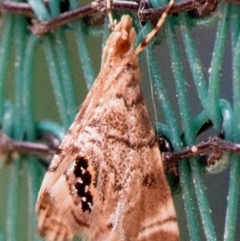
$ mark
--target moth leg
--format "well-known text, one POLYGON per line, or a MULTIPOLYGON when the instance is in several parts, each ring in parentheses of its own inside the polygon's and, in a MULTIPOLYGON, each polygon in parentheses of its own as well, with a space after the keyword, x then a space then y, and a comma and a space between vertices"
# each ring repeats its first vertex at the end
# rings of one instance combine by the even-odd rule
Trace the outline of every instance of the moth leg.
POLYGON ((150 41, 155 35, 159 30, 163 24, 171 9, 174 3, 174 0, 171 0, 169 3, 168 7, 166 9, 163 13, 161 17, 158 22, 154 28, 145 38, 140 45, 139 45, 135 51, 136 56, 137 55, 148 45, 150 41))

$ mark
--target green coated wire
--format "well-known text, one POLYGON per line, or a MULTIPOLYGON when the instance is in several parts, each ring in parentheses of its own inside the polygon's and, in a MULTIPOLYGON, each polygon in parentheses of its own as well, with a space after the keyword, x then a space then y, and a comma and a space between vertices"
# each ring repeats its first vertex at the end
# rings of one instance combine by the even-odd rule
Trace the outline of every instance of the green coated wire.
POLYGON ((52 134, 54 136, 59 140, 61 141, 64 138, 65 134, 65 128, 54 122, 50 121, 45 121, 45 120, 36 123, 36 129, 37 133, 41 134, 48 133, 52 134))
POLYGON ((37 222, 35 211, 35 205, 37 198, 38 192, 40 188, 45 172, 46 171, 40 163, 37 157, 29 156, 26 165, 28 170, 27 174, 28 194, 28 240, 32 240, 37 241, 44 240, 38 236, 36 232, 37 222))
POLYGON ((31 7, 36 15, 40 21, 45 21, 50 19, 51 17, 50 13, 47 11, 46 6, 45 6, 43 1, 39 0, 28 0, 28 2, 31 7))
POLYGON ((61 12, 60 10, 60 6, 61 0, 50 0, 49 3, 49 8, 51 12, 51 15, 54 17, 58 16, 61 12))
POLYGON ((239 22, 240 17, 239 16, 240 6, 234 5, 233 5, 231 9, 231 20, 232 18, 231 25, 231 32, 232 46, 234 46, 238 43, 240 28, 240 20, 239 22))
POLYGON ((15 53, 16 51, 15 58, 15 90, 15 115, 16 113, 14 120, 15 120, 14 127, 14 137, 18 139, 22 139, 24 134, 23 122, 22 103, 25 92, 24 94, 23 90, 24 80, 22 75, 23 63, 23 59, 25 54, 26 44, 27 32, 26 21, 23 17, 19 16, 15 16, 15 39, 14 37, 15 43, 15 53))
POLYGON ((19 177, 21 166, 20 160, 16 160, 11 166, 10 169, 10 173, 8 185, 9 185, 9 189, 7 205, 7 213, 6 234, 6 241, 17 241, 18 239, 18 231, 19 233, 17 221, 19 208, 18 210, 18 203, 20 199, 19 177))
POLYGON ((233 141, 233 130, 232 126, 233 114, 233 110, 231 104, 227 101, 223 99, 220 99, 219 104, 220 109, 222 114, 223 120, 223 124, 225 139, 231 141, 233 141))
POLYGON ((5 101, 4 103, 3 101, 3 114, 1 120, 1 126, 5 133, 6 133, 10 136, 13 136, 13 131, 14 119, 13 117, 15 112, 14 111, 14 107, 13 103, 9 101, 5 101))
MULTIPOLYGON (((51 77, 52 84, 55 95, 56 101, 60 115, 61 121, 67 129, 71 123, 72 119, 72 109, 68 112, 68 106, 69 108, 68 102, 74 105, 75 99, 71 96, 65 96, 64 83, 60 65, 58 61, 55 60, 59 59, 57 57, 58 54, 63 55, 64 49, 60 50, 59 49, 60 46, 56 47, 56 40, 61 41, 60 39, 49 34, 44 39, 44 48, 46 59, 48 63, 50 77, 51 77)), ((42 6, 42 2, 37 0, 32 0, 31 3, 32 3, 31 7, 35 10, 35 12, 40 20, 46 20, 50 18, 50 15, 44 6, 42 6)), ((64 41, 58 45, 64 46, 64 41)), ((71 85, 66 89, 71 91, 71 85)), ((53 7, 53 3, 51 3, 52 8, 53 7)), ((70 80, 69 84, 72 82, 70 80)))
POLYGON ((196 136, 198 131, 203 125, 203 124, 207 122, 209 118, 207 113, 204 109, 201 113, 200 111, 200 115, 199 113, 198 115, 195 119, 194 122, 195 128, 193 128, 197 131, 193 134, 196 136))
POLYGON ((0 50, 0 97, 0 122, 2 122, 3 113, 4 107, 5 87, 5 83, 7 67, 9 63, 9 56, 11 52, 11 50, 13 39, 11 36, 13 31, 14 25, 14 18, 11 16, 6 16, 4 27, 1 37, 0 50))
POLYGON ((66 103, 64 94, 64 90, 61 72, 59 64, 56 60, 58 59, 57 53, 55 45, 55 37, 51 35, 44 37, 44 48, 46 59, 48 64, 48 68, 53 89, 57 105, 61 120, 61 122, 65 128, 68 128, 70 124, 68 116, 66 115, 67 111, 66 103))
POLYGON ((206 108, 207 110, 209 103, 208 104, 207 92, 207 85, 206 80, 204 76, 202 67, 196 48, 191 31, 190 25, 188 19, 185 14, 180 14, 180 17, 179 15, 182 36, 184 47, 187 57, 187 58, 195 84, 196 90, 197 88, 198 95, 202 104, 205 110, 206 108))
MULTIPOLYGON (((21 139, 23 131, 21 127, 22 127, 22 117, 20 109, 21 109, 22 85, 22 80, 23 82, 21 71, 23 62, 22 61, 23 54, 24 54, 26 34, 26 30, 23 23, 25 20, 20 17, 15 17, 13 23, 15 36, 18 36, 15 38, 16 56, 16 62, 17 64, 15 78, 16 85, 15 98, 14 117, 14 135, 16 139, 21 139)), ((17 206, 17 200, 19 200, 18 175, 20 168, 20 161, 16 161, 18 162, 14 162, 10 170, 10 176, 13 178, 10 178, 9 183, 8 207, 7 210, 7 223, 6 227, 7 231, 7 235, 6 239, 10 241, 17 240, 18 227, 17 222, 18 213, 17 206)))
POLYGON ((77 108, 77 104, 76 97, 73 85, 73 78, 70 64, 70 60, 67 48, 67 44, 65 35, 62 29, 60 29, 55 33, 56 39, 56 46, 59 62, 60 69, 61 71, 63 86, 64 93, 66 105, 66 114, 68 118, 69 125, 71 124, 75 116, 77 108))
POLYGON ((232 156, 232 160, 231 160, 229 185, 228 198, 226 214, 225 223, 224 237, 224 241, 231 241, 236 240, 236 233, 235 235, 236 229, 237 219, 239 215, 239 210, 238 206, 239 200, 240 178, 240 167, 239 156, 233 155, 232 156))
MULTIPOLYGON (((75 110, 77 109, 76 98, 75 93, 74 95, 73 78, 70 64, 70 60, 67 48, 67 43, 65 35, 63 28, 61 28, 55 31, 55 39, 56 49, 58 57, 58 61, 61 73, 61 79, 63 88, 62 89, 63 93, 61 93, 64 97, 66 110, 65 115, 67 116, 68 120, 68 126, 71 124, 74 118, 75 114, 75 110)), ((50 9, 53 17, 54 16, 55 17, 60 14, 60 1, 53 0, 49 3, 50 5, 50 9)))
MULTIPOLYGON (((228 196, 228 200, 226 214, 224 236, 224 241, 230 241, 234 240, 236 229, 236 224, 237 220, 239 196, 240 184, 240 167, 239 156, 233 155, 231 162, 230 171, 230 175, 228 196)), ((240 20, 240 16, 234 21, 233 26, 234 30, 238 33, 238 39, 233 35, 232 43, 233 43, 232 49, 233 57, 233 116, 232 121, 233 133, 239 133, 240 113, 239 114, 240 100, 240 33, 239 22, 237 25, 236 22, 240 20)), ((234 134, 234 142, 240 142, 239 135, 234 134)))
POLYGON ((234 113, 233 124, 234 132, 233 130, 234 136, 234 141, 235 141, 239 142, 240 140, 239 135, 237 134, 240 117, 240 111, 239 113, 240 105, 240 77, 240 67, 239 69, 240 63, 240 48, 239 50, 240 42, 240 16, 235 14, 238 9, 239 11, 239 6, 237 9, 233 9, 232 8, 233 12, 232 14, 236 16, 233 20, 232 27, 231 31, 236 33, 232 33, 232 47, 233 63, 232 67, 233 75, 233 105, 234 113))
MULTIPOLYGON (((167 40, 172 66, 172 70, 174 77, 176 88, 176 93, 178 97, 178 101, 182 120, 182 125, 184 130, 185 138, 190 141, 193 142, 194 138, 191 137, 191 133, 193 128, 193 120, 190 113, 191 113, 187 96, 186 87, 185 85, 186 81, 184 75, 181 58, 180 59, 180 54, 177 46, 177 42, 175 32, 175 30, 173 26, 167 22, 165 26, 166 26, 167 31, 167 40), (193 139, 193 140, 189 140, 189 139, 193 139)), ((186 143, 190 145, 194 143, 191 143, 186 143)))
POLYGON ((22 90, 24 94, 22 98, 22 109, 21 109, 23 113, 24 119, 25 128, 27 137, 26 137, 28 141, 34 141, 35 139, 35 125, 34 127, 35 120, 33 114, 33 105, 34 107, 33 98, 33 79, 34 55, 36 46, 38 42, 38 40, 35 35, 31 35, 28 39, 24 57, 23 61, 23 65, 22 74, 24 80, 23 85, 23 90, 22 90))
MULTIPOLYGON (((72 24, 75 36, 77 46, 78 50, 78 54, 83 72, 84 78, 88 89, 90 89, 94 81, 96 76, 94 72, 92 62, 88 51, 88 47, 84 36, 83 25, 81 22, 82 21, 77 21, 72 24)), ((75 9, 78 5, 79 7, 79 1, 77 0, 69 0, 71 9, 75 9)))
MULTIPOLYGON (((23 58, 26 44, 26 22, 24 18, 19 16, 14 17, 15 49, 16 55, 15 82, 15 87, 16 87, 15 91, 14 122, 14 137, 17 139, 22 139, 24 130, 23 125, 23 117, 21 111, 23 92, 22 85, 23 87, 23 80, 21 71, 23 66, 23 58)), ((17 206, 19 198, 18 177, 18 173, 20 173, 20 160, 13 163, 11 170, 11 178, 9 182, 9 193, 7 213, 7 238, 6 236, 7 241, 13 241, 17 240, 18 232, 17 217, 18 211, 17 206)))
POLYGON ((209 78, 208 100, 209 102, 209 113, 216 129, 219 130, 221 129, 221 120, 222 122, 221 114, 219 106, 220 90, 219 91, 220 86, 221 72, 224 53, 226 42, 227 33, 229 28, 229 21, 228 21, 230 14, 230 8, 229 4, 223 4, 222 7, 223 7, 222 16, 219 21, 216 37, 215 44, 213 52, 211 65, 210 68, 211 70, 209 78))
MULTIPOLYGON (((192 126, 192 119, 189 113, 190 112, 188 102, 186 98, 185 85, 184 77, 182 68, 181 61, 176 43, 176 38, 174 32, 174 30, 170 24, 166 24, 167 34, 167 41, 169 48, 174 77, 178 99, 182 122, 185 131, 184 134, 188 145, 193 143, 192 133, 190 133, 192 126)), ((191 240, 200 240, 200 236, 199 225, 197 221, 197 214, 193 208, 194 206, 194 196, 193 189, 190 183, 192 183, 190 176, 190 172, 189 167, 186 161, 180 163, 179 168, 181 179, 184 178, 180 183, 190 189, 185 192, 189 192, 187 197, 191 203, 191 206, 187 206, 186 199, 184 199, 184 204, 188 222, 189 235, 191 240), (192 225, 193 221, 197 225, 192 225)))
MULTIPOLYGON (((188 127, 185 132, 185 136, 187 144, 189 145, 194 143, 195 136, 192 124, 193 122, 192 118, 190 114, 189 106, 186 93, 184 89, 184 77, 182 68, 180 64, 181 62, 178 51, 176 47, 176 43, 175 38, 173 34, 171 34, 175 31, 171 28, 168 35, 167 39, 169 43, 170 49, 172 66, 174 67, 173 70, 177 87, 177 92, 182 121, 183 127, 188 127)), ((203 226, 207 240, 217 240, 214 226, 208 201, 204 183, 203 182, 199 164, 197 160, 191 160, 191 166, 193 179, 195 180, 194 185, 199 208, 203 226)))
MULTIPOLYGON (((31 35, 28 39, 25 53, 23 61, 24 62, 22 71, 24 80, 23 87, 23 93, 25 93, 23 98, 22 109, 24 117, 25 128, 26 132, 26 136, 28 141, 35 141, 35 120, 33 114, 33 89, 32 91, 33 83, 33 70, 35 49, 38 42, 38 40, 35 35, 31 35)), ((27 167, 29 171, 27 176, 28 180, 27 185, 28 183, 28 240, 42 240, 38 236, 34 230, 36 229, 37 223, 35 212, 35 204, 37 197, 38 192, 42 176, 39 173, 40 164, 37 159, 37 158, 32 156, 28 156, 27 163, 28 163, 27 167)))
MULTIPOLYGON (((148 69, 150 79, 156 94, 156 97, 158 101, 158 105, 161 106, 161 112, 163 113, 165 120, 166 123, 168 123, 168 129, 171 130, 168 134, 167 137, 168 135, 172 141, 173 139, 173 145, 176 150, 181 148, 180 139, 180 132, 177 124, 176 117, 174 113, 173 108, 170 101, 169 102, 169 97, 165 88, 163 78, 158 65, 154 48, 153 44, 149 44, 147 48, 145 49, 148 69), (179 141, 174 141, 174 140, 178 140, 179 141)), ((143 36, 147 36, 145 35, 152 30, 152 26, 148 24, 146 24, 138 35, 136 42, 136 47, 142 40, 143 36)))
POLYGON ((168 130, 170 131, 168 135, 172 141, 173 140, 178 140, 178 142, 174 141, 173 141, 173 145, 176 150, 180 148, 180 145, 181 147, 179 136, 180 138, 180 132, 176 123, 176 118, 169 100, 168 95, 163 83, 163 79, 160 72, 156 59, 156 56, 152 45, 150 44, 146 50, 147 58, 147 62, 152 64, 148 64, 150 78, 154 88, 158 102, 161 107, 161 112, 163 113, 165 120, 166 123, 168 123, 168 130))
MULTIPOLYGON (((75 96, 73 90, 74 89, 72 85, 73 80, 70 67, 70 63, 69 58, 67 54, 67 50, 65 37, 61 29, 56 31, 55 36, 49 34, 43 37, 45 55, 48 63, 50 77, 51 77, 52 84, 55 95, 56 101, 60 115, 61 121, 67 129, 71 123, 73 119, 74 114, 76 114, 72 111, 76 109, 76 101, 75 96)), ((46 17, 48 15, 45 13, 46 17)))

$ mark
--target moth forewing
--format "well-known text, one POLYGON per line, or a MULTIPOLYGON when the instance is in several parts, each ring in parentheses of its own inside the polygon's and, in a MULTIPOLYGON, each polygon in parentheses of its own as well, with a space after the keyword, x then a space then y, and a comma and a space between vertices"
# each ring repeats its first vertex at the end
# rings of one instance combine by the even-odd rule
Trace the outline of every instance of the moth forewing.
POLYGON ((155 240, 174 241, 180 240, 175 211, 169 187, 165 177, 161 157, 153 128, 139 85, 140 79, 137 56, 133 50, 136 34, 132 26, 132 19, 125 14, 109 37, 104 50, 101 70, 93 86, 77 116, 53 159, 40 190, 36 207, 39 222, 38 227, 39 233, 49 241, 57 241, 71 240, 74 234, 84 233, 90 241, 151 241, 155 240))

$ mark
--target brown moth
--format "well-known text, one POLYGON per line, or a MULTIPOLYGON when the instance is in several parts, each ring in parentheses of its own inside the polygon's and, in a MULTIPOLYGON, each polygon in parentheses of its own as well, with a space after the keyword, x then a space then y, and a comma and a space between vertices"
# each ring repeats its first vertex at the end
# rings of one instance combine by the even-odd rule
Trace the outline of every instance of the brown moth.
POLYGON ((101 70, 94 84, 68 132, 53 158, 40 190, 36 206, 36 210, 38 217, 38 233, 49 241, 64 241, 71 240, 75 234, 84 235, 91 241, 179 241, 179 233, 175 211, 169 187, 164 172, 162 161, 155 134, 139 85, 140 77, 137 54, 132 50, 136 35, 130 16, 124 15, 107 40, 103 56, 101 70))

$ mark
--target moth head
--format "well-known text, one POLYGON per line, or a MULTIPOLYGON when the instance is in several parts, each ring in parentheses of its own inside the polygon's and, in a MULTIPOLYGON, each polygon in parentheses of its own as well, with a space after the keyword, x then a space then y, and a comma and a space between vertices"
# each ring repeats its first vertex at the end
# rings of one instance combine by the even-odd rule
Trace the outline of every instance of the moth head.
POLYGON ((132 25, 132 20, 129 15, 123 15, 120 22, 116 25, 115 32, 119 33, 119 35, 117 39, 116 40, 116 46, 115 44, 116 50, 121 55, 126 53, 132 48, 132 44, 135 42, 136 37, 136 33, 132 25))
POLYGON ((107 55, 114 56, 118 55, 122 56, 129 52, 129 51, 133 49, 133 45, 135 42, 136 37, 136 33, 132 25, 132 19, 127 15, 123 15, 119 23, 117 23, 106 44, 105 50, 107 55))

